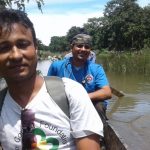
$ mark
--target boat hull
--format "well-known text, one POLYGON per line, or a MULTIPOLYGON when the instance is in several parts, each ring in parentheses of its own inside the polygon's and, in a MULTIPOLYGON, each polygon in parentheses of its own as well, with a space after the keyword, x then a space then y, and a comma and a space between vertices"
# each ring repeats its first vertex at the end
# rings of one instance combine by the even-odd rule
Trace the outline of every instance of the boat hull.
POLYGON ((123 141, 123 140, 119 135, 113 128, 111 124, 110 126, 109 122, 108 124, 104 126, 104 140, 106 148, 106 150, 128 150, 127 147, 127 146, 123 141))

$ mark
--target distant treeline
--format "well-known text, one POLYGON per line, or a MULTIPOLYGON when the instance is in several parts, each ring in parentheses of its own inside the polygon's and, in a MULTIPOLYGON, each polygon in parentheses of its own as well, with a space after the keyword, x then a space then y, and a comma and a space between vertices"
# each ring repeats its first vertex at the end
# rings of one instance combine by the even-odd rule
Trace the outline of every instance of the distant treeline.
POLYGON ((82 28, 74 26, 70 28, 66 35, 67 36, 53 36, 49 45, 50 46, 45 46, 39 39, 38 41, 39 49, 54 52, 60 52, 69 51, 70 49, 69 44, 72 37, 78 33, 86 33, 90 34, 93 38, 93 49, 98 51, 100 52, 105 50, 110 51, 137 51, 150 47, 150 5, 147 6, 143 8, 141 7, 137 4, 137 0, 110 0, 106 5, 104 10, 103 17, 95 18, 89 18, 87 22, 87 23, 84 24, 82 28))

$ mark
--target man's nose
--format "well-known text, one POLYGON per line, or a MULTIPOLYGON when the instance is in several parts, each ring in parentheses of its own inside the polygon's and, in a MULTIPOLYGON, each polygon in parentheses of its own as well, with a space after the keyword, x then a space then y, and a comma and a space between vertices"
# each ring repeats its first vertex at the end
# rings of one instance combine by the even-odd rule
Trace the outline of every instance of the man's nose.
POLYGON ((10 53, 10 58, 13 59, 18 59, 22 58, 22 53, 20 49, 18 48, 16 48, 18 47, 14 45, 12 48, 11 52, 10 53))
POLYGON ((82 49, 83 51, 87 50, 84 45, 81 47, 81 51, 82 49))

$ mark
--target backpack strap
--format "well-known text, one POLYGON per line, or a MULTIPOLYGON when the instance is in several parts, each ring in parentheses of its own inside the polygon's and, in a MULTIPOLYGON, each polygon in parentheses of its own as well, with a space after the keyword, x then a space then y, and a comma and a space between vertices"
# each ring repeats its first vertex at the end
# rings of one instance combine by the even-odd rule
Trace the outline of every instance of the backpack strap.
POLYGON ((62 79, 62 78, 54 76, 46 76, 44 77, 46 85, 48 92, 56 103, 69 118, 70 116, 69 109, 69 105, 68 98, 67 98, 64 86, 62 79))
MULTIPOLYGON (((68 117, 70 117, 69 112, 69 104, 68 99, 66 95, 65 88, 64 90, 64 85, 61 78, 55 76, 51 76, 51 77, 46 76, 44 77, 46 85, 48 92, 56 103, 68 117)), ((4 88, 4 89, 0 91, 0 115, 1 117, 2 105, 3 107, 4 100, 7 90, 7 88, 4 88)))
POLYGON ((5 96, 7 91, 7 87, 5 88, 0 91, 0 117, 1 115, 2 107, 4 102, 5 96))

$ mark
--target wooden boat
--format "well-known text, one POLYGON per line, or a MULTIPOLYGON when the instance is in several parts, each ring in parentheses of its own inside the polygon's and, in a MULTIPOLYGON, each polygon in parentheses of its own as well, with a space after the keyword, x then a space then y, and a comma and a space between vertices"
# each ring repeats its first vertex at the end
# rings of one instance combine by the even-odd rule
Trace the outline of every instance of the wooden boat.
POLYGON ((104 127, 104 138, 100 141, 100 145, 102 146, 101 150, 127 150, 127 146, 124 142, 122 137, 121 139, 121 137, 117 132, 116 128, 113 127, 116 127, 112 120, 110 119, 109 121, 106 115, 105 110, 104 110, 102 102, 98 101, 99 102, 93 103, 103 123, 104 127))
POLYGON ((123 140, 117 132, 113 127, 113 126, 108 123, 108 124, 104 126, 104 139, 106 150, 128 150, 127 147, 127 145, 125 144, 123 140))

